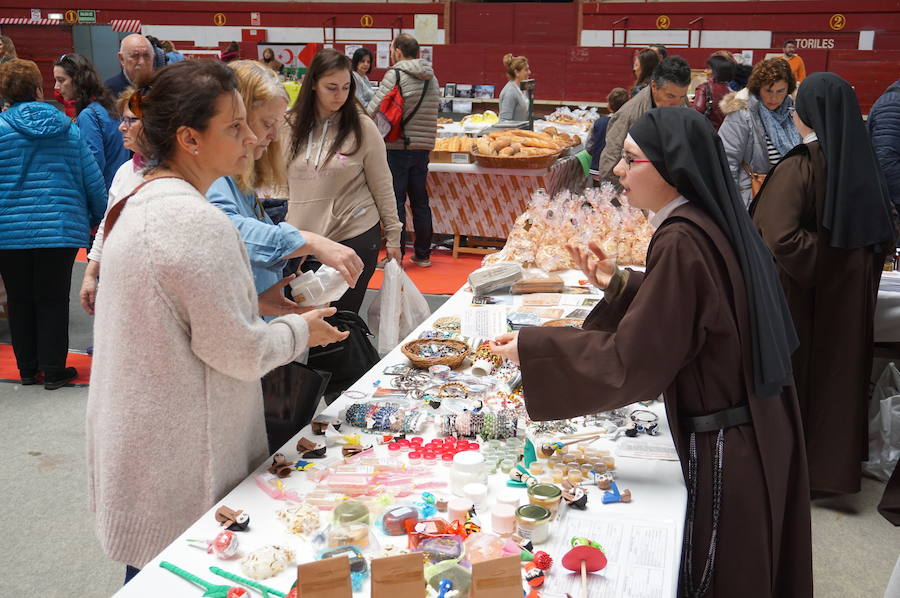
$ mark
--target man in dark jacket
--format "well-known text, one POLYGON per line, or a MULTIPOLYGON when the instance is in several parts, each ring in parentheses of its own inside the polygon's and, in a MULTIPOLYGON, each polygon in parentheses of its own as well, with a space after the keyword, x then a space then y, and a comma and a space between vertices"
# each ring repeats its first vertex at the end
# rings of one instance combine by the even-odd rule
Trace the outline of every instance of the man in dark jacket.
POLYGON ((867 126, 877 158, 887 183, 892 203, 900 212, 900 79, 892 84, 876 102, 872 107, 868 115, 867 126))
POLYGON ((138 77, 153 71, 155 56, 154 49, 150 41, 140 34, 131 34, 122 39, 118 56, 122 69, 119 74, 106 80, 104 84, 112 92, 114 96, 118 96, 123 90, 134 84, 138 77))

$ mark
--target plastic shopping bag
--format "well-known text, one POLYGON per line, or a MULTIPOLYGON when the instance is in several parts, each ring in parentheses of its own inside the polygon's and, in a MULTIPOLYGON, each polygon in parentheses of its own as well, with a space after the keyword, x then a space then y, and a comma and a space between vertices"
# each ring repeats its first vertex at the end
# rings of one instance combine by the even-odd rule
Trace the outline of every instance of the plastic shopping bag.
POLYGON ((394 260, 389 260, 384 266, 384 279, 379 295, 369 308, 368 315, 369 326, 378 339, 378 352, 383 355, 393 349, 423 321, 429 317, 431 312, 426 300, 398 263, 394 260))
POLYGON ((863 464, 864 471, 884 481, 889 479, 900 456, 900 373, 894 363, 889 363, 879 378, 872 396, 869 409, 869 460, 863 464))

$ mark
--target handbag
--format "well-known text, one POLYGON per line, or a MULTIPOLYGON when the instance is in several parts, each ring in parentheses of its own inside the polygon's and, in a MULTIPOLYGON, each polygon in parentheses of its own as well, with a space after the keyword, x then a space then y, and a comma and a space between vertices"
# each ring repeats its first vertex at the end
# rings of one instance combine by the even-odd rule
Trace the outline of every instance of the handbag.
POLYGON ((742 163, 742 167, 749 176, 751 184, 751 197, 755 197, 763 185, 767 177, 767 173, 755 173, 751 171, 747 163, 742 163))
POLYGON ((330 373, 318 371, 302 363, 294 361, 270 371, 261 379, 269 454, 274 453, 311 421, 328 385, 330 373))
POLYGON ((349 336, 342 341, 322 347, 311 347, 307 364, 314 369, 330 373, 331 379, 327 386, 325 399, 328 404, 342 392, 351 386, 380 360, 378 353, 370 340, 372 335, 367 325, 356 312, 342 310, 324 320, 341 331, 350 331, 349 336))

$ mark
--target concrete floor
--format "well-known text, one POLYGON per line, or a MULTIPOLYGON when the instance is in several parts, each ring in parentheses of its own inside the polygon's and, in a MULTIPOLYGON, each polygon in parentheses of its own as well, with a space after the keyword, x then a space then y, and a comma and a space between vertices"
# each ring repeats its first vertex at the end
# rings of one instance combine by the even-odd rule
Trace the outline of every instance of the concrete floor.
MULTIPOLYGON (((92 514, 88 510, 84 438, 84 414, 88 391, 84 388, 65 388, 49 393, 39 386, 26 387, 0 383, 0 421, 5 425, 0 440, 0 480, 0 507, 5 513, 5 536, 0 555, 0 596, 39 596, 43 598, 102 597, 111 595, 121 584, 125 567, 106 560, 94 535, 92 514)), ((900 552, 900 533, 875 511, 884 485, 867 478, 859 495, 816 501, 812 509, 816 596, 820 598, 881 598, 900 552)), ((73 298, 69 343, 74 350, 82 350, 91 344, 91 322, 73 298)), ((0 342, 9 342, 8 326, 0 322, 0 342)), ((83 265, 77 263, 73 280, 80 284, 83 265)), ((433 310, 443 301, 443 297, 428 297, 433 310)), ((73 296, 77 294, 78 283, 73 285, 73 296)))

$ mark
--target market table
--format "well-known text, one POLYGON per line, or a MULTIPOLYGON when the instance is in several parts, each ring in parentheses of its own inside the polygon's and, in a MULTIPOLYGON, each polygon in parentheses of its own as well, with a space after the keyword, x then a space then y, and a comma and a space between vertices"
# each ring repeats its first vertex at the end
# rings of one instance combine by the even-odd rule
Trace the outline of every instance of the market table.
MULTIPOLYGON (((558 561, 547 577, 546 590, 554 588, 559 592, 541 591, 544 598, 578 594, 579 575, 567 574, 558 563, 571 536, 585 536, 602 543, 611 562, 601 575, 591 575, 590 596, 594 598, 675 596, 687 495, 679 462, 670 458, 675 454, 661 402, 648 406, 660 416, 660 436, 596 441, 594 447, 610 449, 616 460, 616 482, 621 490, 630 489, 633 503, 601 504, 601 489, 589 487, 588 510, 583 512, 562 506, 547 543, 535 545, 536 550, 546 550, 558 561), (634 454, 645 453, 646 458, 622 456, 626 448, 634 454)), ((314 560, 314 549, 303 539, 287 532, 274 513, 286 505, 269 497, 256 485, 256 475, 265 472, 269 459, 182 534, 115 595, 120 598, 155 597, 199 597, 203 591, 159 566, 160 561, 168 561, 216 585, 228 581, 209 572, 212 565, 242 576, 238 560, 221 561, 187 544, 186 539, 212 539, 220 530, 213 515, 220 505, 250 513, 250 531, 238 533, 242 553, 271 543, 294 550, 299 563, 314 560)), ((417 338, 437 318, 460 314, 470 307, 472 294, 462 288, 406 339, 417 338)), ((351 388, 369 394, 385 378, 384 367, 408 362, 397 347, 351 388)), ((290 567, 278 575, 260 582, 285 593, 296 579, 296 567, 290 567)), ((295 489, 301 494, 315 488, 301 471, 283 480, 287 489, 295 489)), ((295 445, 300 435, 319 440, 324 437, 312 435, 308 426, 280 450, 290 459, 297 459, 295 445)), ((498 472, 489 479, 491 498, 506 485, 507 475, 498 472)), ((339 447, 330 447, 326 459, 316 462, 317 469, 341 461, 339 447)), ((325 414, 335 415, 353 401, 344 395, 327 408, 325 414)), ((563 295, 563 305, 582 306, 587 295, 563 295)), ((373 532, 381 544, 405 544, 406 537, 392 538, 373 532)), ((572 285, 582 274, 569 271, 562 276, 572 285)), ((490 516, 486 512, 480 517, 483 528, 490 531, 490 516)), ((517 306, 522 299, 506 296, 502 300, 517 306)), ((356 596, 369 596, 368 582, 356 596)), ((376 447, 376 454, 387 453, 386 446, 376 447)), ((448 489, 435 489, 435 493, 449 495, 448 489)), ((341 432, 359 431, 344 425, 341 432)), ((527 502, 525 490, 521 490, 523 504, 527 502)), ((437 461, 435 467, 448 469, 437 461)))
MULTIPOLYGON (((561 158, 546 169, 509 169, 487 168, 472 164, 430 163, 427 182, 435 233, 454 235, 453 258, 460 253, 490 253, 490 251, 459 246, 460 235, 484 237, 499 240, 499 248, 507 237, 517 217, 527 209, 530 198, 535 191, 543 188, 551 197, 564 190, 578 192, 586 187, 588 180, 578 159, 574 155, 561 158)), ((411 228, 412 216, 407 213, 407 226, 411 228)))

